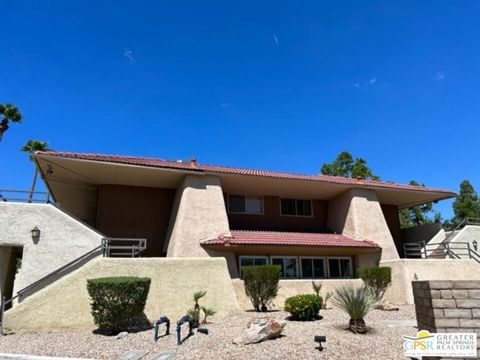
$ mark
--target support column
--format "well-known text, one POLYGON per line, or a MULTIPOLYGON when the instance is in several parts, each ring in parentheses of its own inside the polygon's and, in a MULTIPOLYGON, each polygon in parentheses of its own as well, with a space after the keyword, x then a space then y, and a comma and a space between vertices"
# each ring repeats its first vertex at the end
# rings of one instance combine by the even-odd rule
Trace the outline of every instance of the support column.
POLYGON ((393 238, 390 232, 375 191, 363 189, 351 189, 329 202, 329 207, 327 224, 330 230, 343 234, 355 240, 368 240, 376 242, 382 249, 381 256, 381 260, 388 260, 399 259, 393 238))
POLYGON ((221 233, 229 237, 230 233, 228 219, 220 181, 218 177, 210 176, 198 176, 188 175, 184 179, 177 191, 171 213, 169 227, 167 233, 167 257, 199 257, 210 256, 207 252, 200 244, 202 240, 217 238, 221 233))

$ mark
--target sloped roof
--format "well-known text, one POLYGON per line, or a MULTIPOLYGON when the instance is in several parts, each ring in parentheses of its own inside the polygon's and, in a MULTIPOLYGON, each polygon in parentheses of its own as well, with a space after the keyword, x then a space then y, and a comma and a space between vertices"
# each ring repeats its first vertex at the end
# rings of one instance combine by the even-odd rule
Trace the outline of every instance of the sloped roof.
POLYGON ((246 175, 253 176, 270 178, 311 181, 345 185, 413 191, 442 193, 448 195, 455 195, 455 192, 445 189, 417 186, 377 180, 359 179, 355 179, 336 176, 329 176, 318 174, 311 175, 245 168, 231 167, 215 165, 203 164, 192 161, 178 161, 166 160, 158 158, 89 153, 52 151, 37 151, 35 155, 43 155, 82 160, 113 163, 160 168, 218 174, 246 175))
POLYGON ((344 247, 379 248, 377 244, 368 240, 359 241, 340 234, 314 233, 286 232, 262 231, 238 230, 232 230, 230 238, 222 235, 215 239, 204 241, 202 245, 259 245, 304 246, 327 247, 344 247))

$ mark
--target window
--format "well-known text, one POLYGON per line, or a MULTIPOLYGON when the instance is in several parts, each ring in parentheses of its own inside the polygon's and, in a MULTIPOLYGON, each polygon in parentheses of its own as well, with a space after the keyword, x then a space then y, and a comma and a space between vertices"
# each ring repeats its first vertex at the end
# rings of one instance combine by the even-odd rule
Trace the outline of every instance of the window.
POLYGON ((311 200, 291 199, 281 199, 281 215, 300 216, 312 216, 311 200))
POLYGON ((348 278, 352 277, 352 267, 350 258, 328 258, 329 278, 348 278))
POLYGON ((266 260, 268 260, 266 256, 240 256, 240 273, 242 273, 242 267, 244 266, 261 265, 265 265, 269 262, 266 260))
POLYGON ((324 258, 305 258, 301 257, 301 272, 302 278, 326 278, 325 262, 324 258))
POLYGON ((229 195, 228 200, 228 207, 229 213, 234 213, 255 214, 262 214, 263 210, 262 197, 258 196, 229 195))
POLYGON ((274 265, 280 265, 281 269, 281 278, 285 278, 288 279, 293 278, 297 278, 297 258, 295 257, 272 257, 272 262, 270 262, 274 265))

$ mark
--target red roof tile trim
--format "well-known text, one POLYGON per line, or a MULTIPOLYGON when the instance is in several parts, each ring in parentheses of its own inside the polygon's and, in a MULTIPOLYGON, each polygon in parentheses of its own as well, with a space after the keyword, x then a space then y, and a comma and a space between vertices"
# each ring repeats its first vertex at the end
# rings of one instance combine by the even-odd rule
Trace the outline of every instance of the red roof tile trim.
POLYGON ((232 237, 220 235, 217 239, 208 240, 201 243, 204 245, 273 245, 296 246, 336 247, 349 247, 376 248, 380 247, 376 243, 367 240, 361 241, 354 240, 350 238, 340 234, 310 233, 286 232, 254 231, 238 230, 231 231, 232 237))
POLYGON ((84 160, 153 167, 201 172, 257 176, 284 179, 314 181, 338 184, 368 187, 425 192, 432 192, 449 194, 453 196, 457 193, 450 190, 418 186, 375 180, 344 178, 346 177, 319 175, 310 175, 252 169, 229 167, 204 164, 197 163, 196 161, 177 161, 165 160, 157 158, 128 156, 87 153, 66 152, 54 151, 37 151, 35 155, 45 155, 84 160))

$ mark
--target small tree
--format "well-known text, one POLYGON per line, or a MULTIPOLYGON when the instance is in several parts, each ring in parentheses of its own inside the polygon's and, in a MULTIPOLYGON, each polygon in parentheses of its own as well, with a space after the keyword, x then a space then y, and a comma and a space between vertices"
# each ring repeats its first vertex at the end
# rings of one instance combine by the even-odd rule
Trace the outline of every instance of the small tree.
POLYGON ((364 318, 373 307, 376 301, 370 290, 366 287, 356 288, 351 285, 347 285, 336 289, 332 301, 336 306, 347 313, 350 317, 348 329, 355 333, 366 333, 368 330, 364 318))
POLYGON ((245 292, 250 299, 255 310, 258 311, 266 311, 268 305, 272 299, 276 297, 278 291, 281 267, 277 265, 258 265, 254 266, 246 266, 242 267, 243 278, 244 282, 245 292))
POLYGON ((391 283, 391 267, 366 267, 364 268, 358 268, 357 272, 360 278, 364 281, 365 285, 372 293, 374 295, 377 302, 382 299, 386 290, 391 283))

